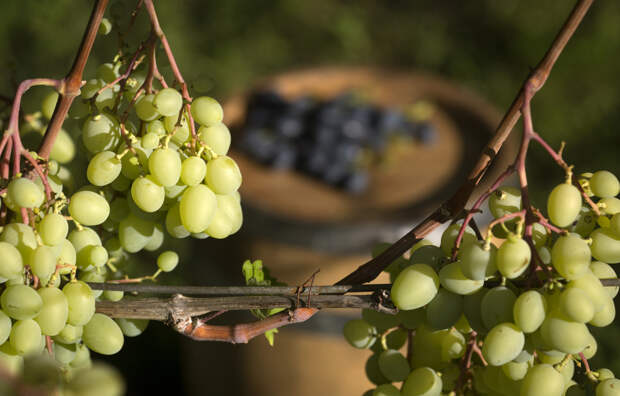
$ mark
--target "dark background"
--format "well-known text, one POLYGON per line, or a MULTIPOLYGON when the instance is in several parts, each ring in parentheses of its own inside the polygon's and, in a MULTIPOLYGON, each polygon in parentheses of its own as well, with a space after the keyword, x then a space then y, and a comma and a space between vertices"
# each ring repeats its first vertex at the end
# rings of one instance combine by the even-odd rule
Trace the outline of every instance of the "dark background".
MULTIPOLYGON (((192 83, 192 92, 222 98, 245 89, 260 78, 297 68, 319 65, 366 65, 432 72, 478 93, 503 112, 507 109, 528 72, 542 56, 568 14, 573 2, 529 0, 431 1, 299 1, 295 0, 249 1, 245 0, 205 1, 159 0, 156 4, 161 21, 186 80, 192 83)), ((619 173, 617 128, 620 121, 619 71, 620 67, 620 2, 602 1, 595 3, 559 60, 546 85, 532 103, 535 129, 555 147, 566 141, 565 159, 581 171, 604 169, 619 173)), ((2 2, 0 17, 0 93, 11 97, 14 91, 14 82, 33 77, 62 77, 70 67, 90 12, 92 1, 48 0, 7 0, 2 2)), ((144 336, 128 340, 122 352, 113 358, 128 379, 131 394, 145 394, 155 390, 182 393, 184 363, 178 343, 187 342, 155 322, 144 336)), ((544 207, 545 196, 562 177, 560 170, 540 149, 534 148, 527 160, 534 200, 544 207)), ((597 366, 607 366, 620 373, 616 327, 601 331, 597 366)), ((96 66, 112 59, 118 47, 114 34, 97 39, 85 76, 93 75, 96 66)), ((112 1, 106 17, 117 16, 125 23, 134 1, 112 1)), ((132 33, 136 40, 147 36, 148 22, 142 13, 132 33)), ((27 110, 35 110, 44 91, 33 90, 24 103, 27 110)), ((214 284, 229 280, 214 269, 205 284, 214 284)), ((215 357, 204 358, 217 366, 219 359, 233 359, 229 349, 215 357)), ((199 257, 200 249, 188 246, 188 256, 199 257)), ((234 387, 234 372, 222 378, 234 387)), ((161 59, 160 66, 164 73, 170 73, 161 59)))

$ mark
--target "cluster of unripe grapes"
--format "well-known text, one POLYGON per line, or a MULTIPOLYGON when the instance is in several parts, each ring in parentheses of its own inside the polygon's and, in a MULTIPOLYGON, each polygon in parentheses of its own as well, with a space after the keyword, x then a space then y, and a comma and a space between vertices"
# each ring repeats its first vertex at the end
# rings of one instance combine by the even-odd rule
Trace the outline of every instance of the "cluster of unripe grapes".
MULTIPOLYGON (((350 321, 344 328, 345 337, 353 347, 372 349, 374 353, 365 365, 368 377, 377 387, 366 394, 376 396, 438 396, 458 390, 468 395, 479 394, 517 396, 550 395, 585 395, 587 390, 599 396, 620 395, 620 382, 609 369, 591 370, 587 362, 597 352, 597 343, 588 326, 603 327, 612 323, 616 315, 613 299, 618 294, 618 287, 604 287, 600 280, 618 278, 611 264, 620 263, 620 186, 617 177, 608 171, 584 174, 578 181, 591 202, 584 201, 579 189, 571 184, 570 170, 566 182, 555 187, 548 196, 547 208, 550 224, 541 216, 532 226, 530 244, 524 238, 524 217, 509 215, 522 211, 521 189, 503 186, 489 197, 490 212, 500 222, 480 241, 472 228, 467 227, 455 256, 455 241, 462 225, 456 223, 445 229, 438 247, 425 240, 413 247, 409 257, 396 259, 386 270, 392 279, 391 299, 399 311, 396 315, 364 310, 361 319, 350 321), (409 334, 413 335, 406 357, 399 351, 406 343, 409 334), (597 206, 600 215, 596 214, 591 205, 597 206), (392 383, 402 382, 400 389, 392 383)), ((387 246, 379 246, 375 255, 387 246)))
MULTIPOLYGON (((166 88, 146 94, 138 90, 145 76, 139 70, 123 83, 117 82, 120 63, 100 65, 96 78, 85 83, 68 116, 79 123, 79 130, 72 135, 61 129, 45 168, 52 199, 46 199, 45 186, 36 172, 19 175, 4 183, 0 203, 9 210, 0 233, 0 364, 16 376, 29 367, 26 363, 30 357, 51 354, 53 363, 49 368, 64 373, 66 395, 81 395, 80 380, 85 374, 74 374, 75 370, 91 366, 90 351, 106 355, 116 353, 122 348, 125 336, 137 336, 146 328, 148 320, 112 319, 95 311, 96 299, 119 301, 124 292, 92 290, 86 282, 121 280, 134 273, 132 254, 144 250, 158 253, 154 274, 140 278, 153 279, 162 272, 172 271, 180 260, 176 252, 163 249, 166 238, 224 238, 241 228, 242 214, 238 189, 241 183, 241 173, 235 161, 226 155, 230 144, 230 134, 223 122, 223 109, 217 101, 208 97, 195 98, 189 106, 175 88, 166 88), (190 120, 198 123, 197 137, 192 139, 190 120)), ((54 91, 43 100, 41 115, 31 117, 22 134, 27 145, 40 139, 45 128, 45 118, 51 118, 58 96, 54 91)), ((118 385, 102 395, 116 395, 122 393, 122 382, 115 373, 99 367, 92 376, 118 385)))

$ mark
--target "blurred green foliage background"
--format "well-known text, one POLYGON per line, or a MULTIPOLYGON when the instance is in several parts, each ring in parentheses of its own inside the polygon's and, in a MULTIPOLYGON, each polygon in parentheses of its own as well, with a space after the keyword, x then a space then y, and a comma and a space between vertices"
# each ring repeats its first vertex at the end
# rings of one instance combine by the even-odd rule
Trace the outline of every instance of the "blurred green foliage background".
MULTIPOLYGON (((367 65, 432 72, 474 91, 490 101, 502 112, 507 109, 528 72, 542 56, 575 2, 541 0, 416 1, 394 0, 381 2, 369 0, 347 1, 321 0, 305 1, 291 0, 249 1, 245 0, 201 1, 157 0, 156 4, 162 24, 186 79, 192 83, 194 94, 208 93, 220 98, 245 89, 259 78, 296 68, 318 65, 367 65)), ((600 1, 595 3, 559 60, 544 89, 537 94, 533 104, 535 128, 556 148, 562 140, 567 143, 564 157, 580 171, 607 169, 619 174, 620 139, 616 133, 620 118, 620 22, 620 1, 600 1)), ((32 77, 61 77, 69 70, 94 1, 56 0, 3 0, 0 14, 0 66, 4 72, 0 79, 0 93, 11 97, 16 81, 32 77)), ((540 205, 551 188, 562 180, 561 172, 538 147, 531 152, 528 164, 535 198, 540 205)), ((86 73, 92 75, 97 65, 111 60, 117 49, 116 36, 111 34, 97 40, 86 73)), ((617 328, 602 335, 599 356, 620 375, 620 344, 616 342, 617 328)), ((112 1, 107 17, 116 16, 123 26, 135 1, 112 1)), ((148 34, 148 23, 142 14, 132 32, 134 44, 148 34)), ((26 106, 34 109, 43 92, 33 91, 26 106)), ((162 72, 170 72, 160 60, 162 72)))

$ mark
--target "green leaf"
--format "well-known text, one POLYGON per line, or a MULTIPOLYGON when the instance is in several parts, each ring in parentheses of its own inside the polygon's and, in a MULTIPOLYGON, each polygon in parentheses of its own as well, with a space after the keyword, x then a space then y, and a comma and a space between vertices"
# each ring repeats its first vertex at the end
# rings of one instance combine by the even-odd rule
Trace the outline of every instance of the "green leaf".
POLYGON ((278 334, 278 330, 276 329, 271 329, 264 333, 265 336, 270 346, 274 347, 274 337, 277 332, 278 334))

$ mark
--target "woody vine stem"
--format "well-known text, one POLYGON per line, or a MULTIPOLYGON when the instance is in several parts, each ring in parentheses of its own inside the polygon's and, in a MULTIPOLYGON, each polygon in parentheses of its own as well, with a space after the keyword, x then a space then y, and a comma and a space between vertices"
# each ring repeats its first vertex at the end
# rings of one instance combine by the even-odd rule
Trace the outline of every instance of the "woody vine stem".
MULTIPOLYGON (((539 222, 551 232, 562 232, 547 221, 540 212, 531 206, 529 201, 525 159, 529 144, 533 140, 542 145, 559 166, 569 171, 569 167, 562 158, 561 152, 556 152, 534 131, 530 107, 533 96, 545 83, 556 61, 592 4, 594 0, 579 0, 543 58, 527 79, 468 177, 450 199, 385 251, 336 283, 336 285, 360 285, 374 280, 388 265, 441 224, 464 215, 464 222, 457 240, 457 247, 466 228, 481 205, 511 173, 518 172, 525 209, 510 216, 521 217, 524 223, 524 238, 532 247, 531 234, 533 222, 539 222), (520 151, 515 161, 489 188, 480 195, 469 210, 464 209, 508 136, 523 114, 524 128, 520 151)), ((261 300, 250 290, 233 300, 207 301, 197 297, 188 305, 189 298, 159 299, 164 310, 157 313, 157 319, 167 319, 176 330, 194 339, 233 342, 244 342, 271 329, 307 320, 319 311, 319 307, 365 307, 390 310, 389 298, 380 295, 384 288, 362 296, 344 296, 348 289, 329 296, 316 295, 307 289, 302 299, 299 292, 294 300, 289 297, 277 299, 278 293, 261 300), (228 309, 271 308, 275 306, 289 308, 285 311, 257 322, 220 326, 210 325, 206 321, 228 309), (197 311, 188 307, 193 304, 202 304, 199 312, 216 312, 205 318, 196 319, 197 311)), ((23 172, 20 159, 24 158, 31 171, 43 176, 47 171, 47 159, 73 100, 80 92, 83 71, 109 0, 97 0, 93 10, 73 66, 67 76, 60 80, 42 78, 26 80, 19 85, 13 103, 9 125, 0 142, 0 177, 7 179, 23 172), (23 94, 30 88, 39 85, 53 86, 59 92, 60 97, 38 153, 32 153, 24 149, 19 138, 19 111, 23 94)), ((178 86, 182 93, 185 112, 191 117, 189 109, 192 99, 166 37, 160 25, 152 0, 139 0, 132 16, 131 27, 138 11, 144 6, 151 22, 151 35, 142 43, 131 57, 126 70, 117 80, 101 88, 97 95, 117 82, 123 86, 131 72, 143 61, 148 62, 148 72, 145 80, 132 99, 132 105, 141 94, 151 92, 154 78, 165 88, 169 85, 158 70, 155 49, 157 44, 161 44, 171 67, 175 80, 172 85, 178 86)), ((145 317, 149 305, 128 298, 117 302, 99 303, 98 309, 111 316, 126 315, 129 310, 137 317, 145 317)), ((136 291, 136 285, 129 283, 118 283, 113 286, 115 290, 136 291)), ((121 118, 121 132, 129 150, 133 150, 124 125, 127 116, 121 118)), ((194 123, 190 118, 191 149, 196 151, 196 133, 194 123)), ((20 215, 25 224, 33 215, 23 208, 20 215)), ((0 212, 0 222, 6 221, 7 210, 4 206, 0 212)), ((45 178, 41 176, 49 202, 51 194, 45 178)), ((618 285, 618 279, 603 280, 605 285, 618 285)), ((549 271, 540 260, 535 260, 539 270, 549 271)), ((598 213, 596 205, 584 194, 594 211, 598 213)), ((473 353, 476 345, 475 336, 470 343, 473 353)), ((231 296, 224 289, 219 297, 231 296)), ((170 290, 171 295, 180 291, 170 290)), ((472 357, 471 350, 466 356, 472 357)))

